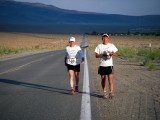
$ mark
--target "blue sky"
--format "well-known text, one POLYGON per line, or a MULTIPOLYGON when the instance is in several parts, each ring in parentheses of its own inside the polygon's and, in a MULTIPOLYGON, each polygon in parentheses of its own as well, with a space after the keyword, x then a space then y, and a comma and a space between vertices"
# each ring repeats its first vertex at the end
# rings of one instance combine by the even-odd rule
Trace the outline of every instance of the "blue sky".
POLYGON ((131 15, 135 16, 146 15, 160 15, 160 0, 16 0, 14 1, 33 2, 44 3, 44 4, 57 6, 57 7, 65 9, 82 11, 93 12, 103 13, 112 14, 116 14, 131 15))

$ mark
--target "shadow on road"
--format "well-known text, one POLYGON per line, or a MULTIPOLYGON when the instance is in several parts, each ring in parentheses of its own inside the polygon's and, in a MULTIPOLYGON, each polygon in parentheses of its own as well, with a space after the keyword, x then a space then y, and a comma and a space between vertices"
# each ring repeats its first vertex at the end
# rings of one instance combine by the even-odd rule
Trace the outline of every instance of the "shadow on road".
MULTIPOLYGON (((0 80, 1 83, 5 83, 10 84, 23 86, 27 87, 32 88, 43 90, 51 92, 55 92, 63 94, 70 95, 69 92, 71 90, 59 88, 53 87, 42 85, 30 83, 17 81, 15 80, 1 79, 0 80)), ((89 93, 80 91, 77 93, 83 94, 87 94, 91 96, 100 98, 103 96, 93 93, 89 93)))
POLYGON ((104 98, 102 97, 104 96, 93 93, 89 93, 80 91, 77 93, 85 94, 89 95, 93 97, 104 98))
POLYGON ((63 94, 69 94, 69 90, 65 89, 58 88, 42 85, 36 84, 24 82, 16 81, 14 80, 0 79, 1 84, 2 83, 6 83, 10 84, 23 86, 33 88, 47 91, 60 93, 63 94))

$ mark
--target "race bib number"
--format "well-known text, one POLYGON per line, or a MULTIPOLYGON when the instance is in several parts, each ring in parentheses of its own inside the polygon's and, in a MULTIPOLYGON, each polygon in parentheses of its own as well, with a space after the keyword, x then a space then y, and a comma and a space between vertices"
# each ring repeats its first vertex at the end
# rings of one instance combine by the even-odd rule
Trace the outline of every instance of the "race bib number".
POLYGON ((70 63, 72 64, 76 63, 76 58, 69 58, 70 63))

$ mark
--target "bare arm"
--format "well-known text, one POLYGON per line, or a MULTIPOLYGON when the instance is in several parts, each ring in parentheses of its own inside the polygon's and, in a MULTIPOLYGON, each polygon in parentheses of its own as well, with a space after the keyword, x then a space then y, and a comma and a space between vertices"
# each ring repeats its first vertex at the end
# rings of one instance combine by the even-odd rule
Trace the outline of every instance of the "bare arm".
MULTIPOLYGON (((108 56, 105 54, 100 54, 96 53, 95 56, 96 58, 100 58, 104 56, 108 56)), ((118 53, 117 52, 113 53, 114 52, 108 52, 110 56, 118 56, 118 53)))
POLYGON ((100 58, 104 56, 108 56, 104 54, 101 54, 95 53, 95 57, 98 58, 100 58))
POLYGON ((115 52, 108 52, 110 56, 118 56, 118 53, 117 52, 113 53, 115 52))

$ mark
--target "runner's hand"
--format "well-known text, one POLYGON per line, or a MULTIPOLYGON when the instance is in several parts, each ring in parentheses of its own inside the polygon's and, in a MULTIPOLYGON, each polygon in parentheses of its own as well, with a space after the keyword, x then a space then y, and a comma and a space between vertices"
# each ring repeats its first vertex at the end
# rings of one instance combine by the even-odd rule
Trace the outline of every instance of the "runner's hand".
POLYGON ((108 52, 111 57, 114 53, 113 52, 109 52, 108 50, 108 52))
POLYGON ((82 58, 81 64, 84 64, 84 58, 82 58))
POLYGON ((84 61, 82 59, 81 64, 84 64, 84 61))

